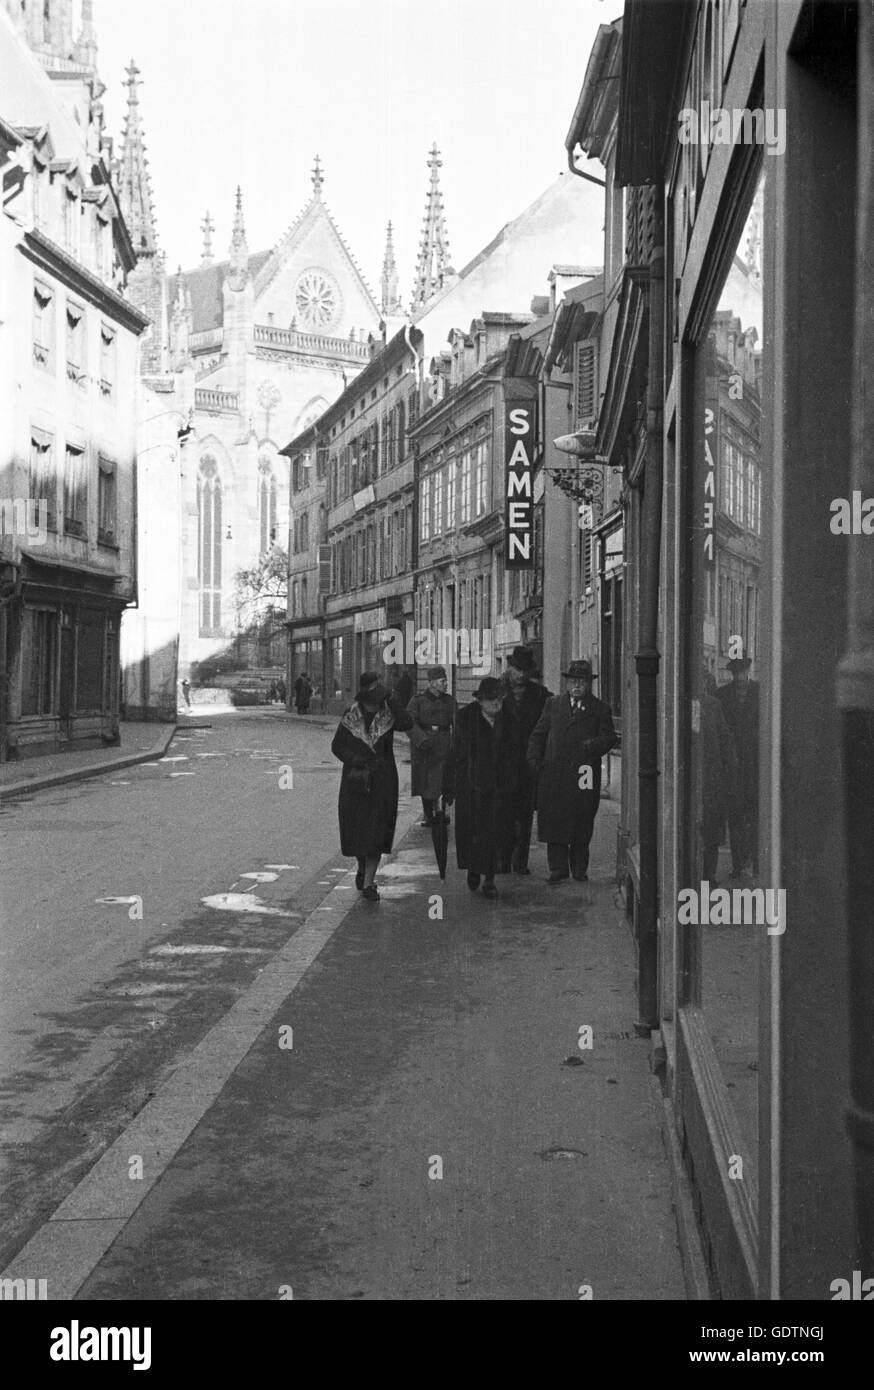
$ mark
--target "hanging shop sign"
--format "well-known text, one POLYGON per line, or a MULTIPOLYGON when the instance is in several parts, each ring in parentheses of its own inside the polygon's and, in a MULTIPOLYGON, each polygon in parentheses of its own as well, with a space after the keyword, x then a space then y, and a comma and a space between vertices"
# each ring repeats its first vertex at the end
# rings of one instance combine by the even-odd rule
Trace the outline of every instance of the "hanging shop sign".
POLYGON ((535 408, 533 403, 508 406, 505 421, 506 458, 505 479, 505 569, 533 569, 534 557, 533 458, 535 439, 535 408))

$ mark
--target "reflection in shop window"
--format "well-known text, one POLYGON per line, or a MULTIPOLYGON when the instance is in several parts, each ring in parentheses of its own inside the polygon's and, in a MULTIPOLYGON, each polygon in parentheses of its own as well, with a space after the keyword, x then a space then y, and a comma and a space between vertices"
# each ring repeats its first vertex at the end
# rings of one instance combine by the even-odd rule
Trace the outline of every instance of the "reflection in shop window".
MULTIPOLYGON (((762 586, 769 536, 762 526, 762 491, 768 465, 762 451, 763 266, 762 261, 763 180, 761 176, 707 331, 698 347, 703 443, 696 466, 693 590, 692 700, 689 715, 694 765, 696 889, 779 887, 760 882, 759 769, 765 753, 760 744, 760 687, 763 680, 761 626, 766 619, 762 586)), ((698 997, 737 1119, 746 1173, 754 1173, 757 1144, 758 964, 763 927, 742 921, 743 913, 729 925, 698 925, 696 948, 699 962, 698 997)))

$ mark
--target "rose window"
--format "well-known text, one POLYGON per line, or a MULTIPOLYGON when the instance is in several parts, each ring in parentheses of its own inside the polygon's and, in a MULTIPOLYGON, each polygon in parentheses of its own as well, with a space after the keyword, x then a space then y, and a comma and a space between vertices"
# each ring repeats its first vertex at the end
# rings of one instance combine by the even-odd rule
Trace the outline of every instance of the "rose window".
POLYGON ((337 296, 335 288, 330 280, 322 271, 311 270, 304 273, 298 282, 296 293, 297 316, 308 329, 321 330, 327 327, 333 320, 337 312, 337 296))

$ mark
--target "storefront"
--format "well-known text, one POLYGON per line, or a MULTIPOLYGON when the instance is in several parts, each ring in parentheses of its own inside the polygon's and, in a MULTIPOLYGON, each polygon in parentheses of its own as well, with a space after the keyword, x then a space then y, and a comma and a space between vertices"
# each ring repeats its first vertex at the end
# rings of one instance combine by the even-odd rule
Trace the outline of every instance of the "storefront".
MULTIPOLYGON (((624 595, 628 623, 637 630, 652 594, 657 597, 657 652, 641 654, 657 675, 657 769, 645 766, 646 702, 639 704, 640 744, 626 787, 653 774, 659 782, 653 936, 640 929, 641 1016, 655 1031, 673 1151, 691 1199, 711 1297, 828 1300, 832 1281, 857 1268, 851 1135, 859 1145, 857 1196, 861 1229, 871 1204, 869 1118, 859 1097, 851 1107, 849 1053, 856 1047, 857 1078, 874 1076, 869 995, 867 1041, 853 1036, 850 988, 846 818, 836 677, 847 646, 848 544, 829 530, 831 502, 850 493, 856 195, 857 6, 794 0, 676 5, 627 0, 624 21, 618 172, 624 185, 660 184, 664 199, 664 373, 649 350, 660 392, 657 448, 646 455, 643 516, 657 486, 661 544, 645 553, 647 519, 642 520, 634 589, 624 595), (724 143, 680 136, 701 109, 723 111, 736 135, 724 143)), ((633 910, 646 916, 646 864, 633 910)))

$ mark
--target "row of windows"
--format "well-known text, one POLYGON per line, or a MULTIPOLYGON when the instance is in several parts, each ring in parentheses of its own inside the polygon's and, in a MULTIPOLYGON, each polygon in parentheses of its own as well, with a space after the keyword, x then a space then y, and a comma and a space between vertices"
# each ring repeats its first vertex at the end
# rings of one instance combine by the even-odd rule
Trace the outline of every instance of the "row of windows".
POLYGON ((345 593, 355 588, 406 572, 412 565, 412 503, 383 513, 380 517, 347 534, 332 544, 331 592, 345 593))
POLYGON ((111 278, 113 245, 111 221, 103 217, 95 204, 87 204, 63 179, 55 177, 35 159, 31 176, 33 222, 35 228, 62 245, 69 255, 78 261, 84 261, 103 280, 107 281, 111 278))
POLYGON ((483 440, 440 468, 425 476, 420 483, 420 539, 425 542, 455 529, 456 525, 466 526, 484 515, 489 508, 489 475, 490 445, 488 440, 483 440))
POLYGON ((719 650, 725 655, 729 655, 730 639, 739 636, 743 639, 743 653, 755 659, 759 649, 759 594, 757 585, 743 577, 739 578, 725 574, 719 574, 719 650))
POLYGON ((493 619, 492 606, 492 578, 489 571, 461 578, 456 586, 426 585, 417 591, 415 597, 415 618, 417 628, 434 632, 440 629, 463 629, 476 632, 485 632, 491 628, 493 619))
POLYGON ((50 531, 88 538, 89 494, 95 483, 97 487, 97 538, 102 545, 117 545, 117 480, 115 462, 101 454, 97 455, 96 468, 84 446, 67 442, 64 449, 63 472, 59 470, 55 438, 51 434, 39 429, 32 429, 31 434, 29 480, 29 496, 35 508, 39 523, 50 531))
MULTIPOLYGON (((52 373, 57 370, 57 295, 52 286, 42 281, 35 281, 33 299, 33 359, 39 366, 52 373)), ((68 380, 83 388, 87 380, 87 337, 88 317, 85 307, 73 299, 67 298, 64 308, 65 320, 65 351, 66 373, 68 380)), ((111 399, 115 389, 117 374, 117 330, 105 322, 100 322, 99 379, 101 393, 111 399)))

